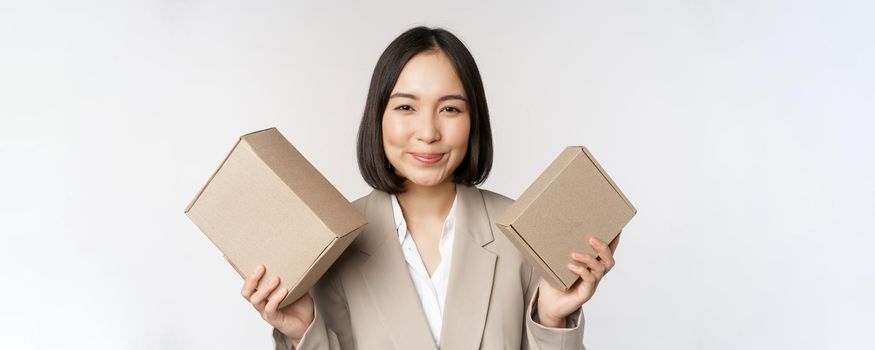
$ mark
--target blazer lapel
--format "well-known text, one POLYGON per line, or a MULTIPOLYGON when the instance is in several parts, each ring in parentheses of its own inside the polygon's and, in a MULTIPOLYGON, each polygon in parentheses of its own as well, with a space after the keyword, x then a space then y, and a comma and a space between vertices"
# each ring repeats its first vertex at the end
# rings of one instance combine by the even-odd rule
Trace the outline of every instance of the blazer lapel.
POLYGON ((369 221, 367 238, 360 246, 360 250, 370 257, 361 265, 361 271, 377 311, 397 349, 437 349, 414 286, 407 269, 405 260, 399 244, 389 195, 381 191, 373 191, 369 196, 365 214, 369 221))
POLYGON ((476 187, 457 185, 459 203, 457 207, 452 261, 446 302, 444 309, 440 347, 444 349, 476 349, 480 347, 491 294, 497 256, 483 247, 492 242, 494 238, 482 195, 476 187))

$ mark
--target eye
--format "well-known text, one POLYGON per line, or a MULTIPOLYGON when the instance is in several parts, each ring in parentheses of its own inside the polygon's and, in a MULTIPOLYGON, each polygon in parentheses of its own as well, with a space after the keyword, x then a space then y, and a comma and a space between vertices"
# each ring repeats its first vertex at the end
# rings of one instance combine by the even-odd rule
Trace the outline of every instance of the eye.
POLYGON ((401 105, 397 107, 396 106, 395 110, 408 111, 413 111, 413 108, 409 105, 401 105))
POLYGON ((462 111, 457 108, 452 106, 447 106, 442 109, 442 111, 446 111, 452 113, 462 113, 460 112, 462 111))

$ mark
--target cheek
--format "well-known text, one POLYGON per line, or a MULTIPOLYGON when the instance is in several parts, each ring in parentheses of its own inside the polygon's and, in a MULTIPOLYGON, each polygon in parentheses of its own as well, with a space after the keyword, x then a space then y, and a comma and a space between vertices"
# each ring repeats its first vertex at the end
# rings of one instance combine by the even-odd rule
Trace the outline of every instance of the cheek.
POLYGON ((461 150, 463 153, 467 148, 470 131, 470 119, 467 117, 454 120, 448 124, 443 137, 446 137, 449 144, 451 144, 451 147, 457 151, 461 150))
POLYGON ((399 139, 400 129, 396 122, 389 116, 387 115, 383 117, 381 128, 382 128, 382 132, 384 145, 388 146, 397 144, 397 140, 399 139))
POLYGON ((382 138, 385 152, 390 161, 398 158, 400 151, 406 143, 406 136, 407 132, 405 127, 397 119, 387 115, 384 118, 382 122, 382 138))

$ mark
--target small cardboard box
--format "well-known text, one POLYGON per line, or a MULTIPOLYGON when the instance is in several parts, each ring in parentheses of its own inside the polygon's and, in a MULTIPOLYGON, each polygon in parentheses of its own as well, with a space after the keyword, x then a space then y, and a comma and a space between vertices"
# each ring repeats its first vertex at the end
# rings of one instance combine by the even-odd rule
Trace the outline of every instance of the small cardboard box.
POLYGON ((637 211, 584 146, 571 146, 566 148, 530 186, 496 221, 497 225, 547 281, 557 288, 567 290, 580 277, 567 268, 571 251, 579 251, 593 256, 597 255, 588 242, 589 237, 595 237, 607 242, 612 241, 637 211))
POLYGON ((244 278, 260 264, 266 265, 266 272, 259 284, 260 289, 274 276, 279 275, 282 283, 277 289, 286 288, 289 292, 279 306, 284 307, 300 298, 311 288, 362 230, 366 223, 365 217, 274 128, 242 135, 220 166, 185 210, 186 214, 221 251, 237 272, 244 278))

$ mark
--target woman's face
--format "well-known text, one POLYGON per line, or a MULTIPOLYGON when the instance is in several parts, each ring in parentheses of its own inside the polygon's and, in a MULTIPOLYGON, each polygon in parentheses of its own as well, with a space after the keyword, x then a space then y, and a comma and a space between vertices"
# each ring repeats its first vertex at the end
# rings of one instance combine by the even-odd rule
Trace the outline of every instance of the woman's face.
POLYGON ((448 180, 464 158, 467 149, 470 126, 470 118, 467 100, 463 86, 453 67, 451 62, 444 52, 438 50, 419 53, 410 59, 403 69, 391 93, 382 120, 384 150, 389 161, 394 167, 397 173, 415 184, 423 186, 433 186, 448 180))

